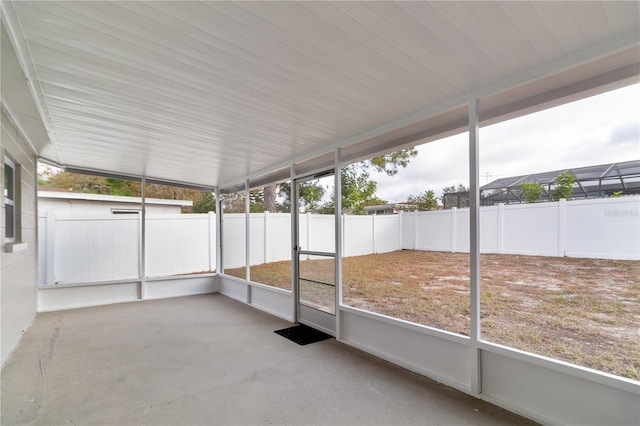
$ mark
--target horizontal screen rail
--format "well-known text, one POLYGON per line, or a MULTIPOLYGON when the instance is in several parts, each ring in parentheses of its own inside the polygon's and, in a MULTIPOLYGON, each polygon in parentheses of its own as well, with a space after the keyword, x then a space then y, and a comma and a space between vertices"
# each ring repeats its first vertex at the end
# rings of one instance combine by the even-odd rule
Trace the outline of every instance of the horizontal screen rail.
POLYGON ((318 284, 335 287, 335 284, 311 279, 306 278, 302 277, 298 277, 300 281, 304 281, 316 284, 318 284))
POLYGON ((311 255, 318 256, 331 257, 335 258, 335 253, 324 252, 314 251, 310 251, 298 250, 298 254, 303 255, 311 255))

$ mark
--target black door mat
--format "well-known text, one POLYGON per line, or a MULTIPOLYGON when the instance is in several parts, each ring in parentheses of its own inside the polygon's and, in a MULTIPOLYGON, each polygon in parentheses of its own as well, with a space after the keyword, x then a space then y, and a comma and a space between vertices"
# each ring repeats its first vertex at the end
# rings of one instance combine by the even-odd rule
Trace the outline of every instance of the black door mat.
POLYGON ((332 338, 332 336, 323 332, 317 330, 302 324, 300 324, 295 326, 279 330, 273 331, 276 333, 300 345, 305 345, 332 338))

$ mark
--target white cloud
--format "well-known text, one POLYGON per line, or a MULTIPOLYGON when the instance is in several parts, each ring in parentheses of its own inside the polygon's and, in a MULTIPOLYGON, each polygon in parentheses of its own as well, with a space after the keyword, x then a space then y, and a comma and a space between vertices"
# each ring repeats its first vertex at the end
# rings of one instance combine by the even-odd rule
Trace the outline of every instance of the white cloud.
MULTIPOLYGON (((600 164, 640 159, 640 85, 634 85, 480 129, 480 168, 481 184, 497 178, 600 164)), ((419 152, 406 169, 402 169, 394 178, 379 173, 372 176, 378 183, 378 196, 391 202, 406 200, 410 194, 415 195, 432 188, 439 196, 443 187, 462 183, 468 186, 468 138, 466 133, 417 147, 419 152)))

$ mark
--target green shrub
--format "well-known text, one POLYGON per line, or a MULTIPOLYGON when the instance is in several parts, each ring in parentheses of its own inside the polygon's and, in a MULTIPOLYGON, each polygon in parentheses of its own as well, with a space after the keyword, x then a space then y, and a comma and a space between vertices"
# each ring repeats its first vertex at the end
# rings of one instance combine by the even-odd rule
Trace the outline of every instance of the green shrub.
POLYGON ((521 192, 523 196, 527 203, 534 203, 540 201, 543 191, 543 187, 541 183, 535 182, 525 182, 521 184, 521 192))
POLYGON ((551 196, 553 201, 557 201, 560 199, 569 199, 573 192, 573 185, 574 185, 576 176, 571 171, 560 173, 554 180, 554 187, 551 191, 551 196))

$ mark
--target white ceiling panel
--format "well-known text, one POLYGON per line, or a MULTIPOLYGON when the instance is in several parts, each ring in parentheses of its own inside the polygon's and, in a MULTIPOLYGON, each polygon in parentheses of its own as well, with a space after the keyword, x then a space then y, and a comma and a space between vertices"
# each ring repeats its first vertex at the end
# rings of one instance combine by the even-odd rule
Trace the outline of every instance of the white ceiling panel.
MULTIPOLYGON (((410 143, 412 134, 433 135, 426 127, 436 123, 448 132, 460 124, 459 106, 474 97, 487 97, 493 110, 501 112, 499 102, 509 102, 508 91, 518 89, 518 102, 537 95, 540 86, 531 82, 590 63, 614 57, 620 61, 605 67, 589 66, 589 70, 621 68, 639 61, 632 55, 614 55, 620 51, 639 48, 640 6, 637 2, 184 2, 21 1, 2 1, 4 19, 51 139, 50 144, 37 144, 43 157, 67 166, 209 186, 228 185, 283 169, 295 162, 321 156, 335 148, 354 144, 353 153, 394 145, 391 137, 410 143), (456 117, 449 125, 431 117, 456 117)), ((576 78, 588 78, 584 71, 576 72, 576 78)))

